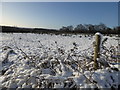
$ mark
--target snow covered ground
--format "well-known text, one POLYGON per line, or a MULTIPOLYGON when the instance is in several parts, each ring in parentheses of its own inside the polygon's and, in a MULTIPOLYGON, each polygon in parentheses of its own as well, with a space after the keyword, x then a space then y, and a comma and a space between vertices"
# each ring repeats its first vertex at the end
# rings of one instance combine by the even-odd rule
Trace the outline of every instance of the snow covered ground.
POLYGON ((112 88, 117 88, 119 84, 120 86, 120 81, 118 80, 120 72, 119 64, 117 61, 118 43, 117 38, 119 38, 115 36, 109 37, 111 36, 103 36, 103 39, 107 38, 107 40, 101 50, 101 55, 99 61, 98 59, 99 65, 99 66, 98 70, 94 70, 93 67, 94 62, 93 61, 93 56, 94 52, 93 48, 94 36, 90 35, 62 35, 42 34, 20 33, 0 33, 0 46, 1 44, 0 51, 0 87, 2 88, 6 87, 7 88, 112 88))

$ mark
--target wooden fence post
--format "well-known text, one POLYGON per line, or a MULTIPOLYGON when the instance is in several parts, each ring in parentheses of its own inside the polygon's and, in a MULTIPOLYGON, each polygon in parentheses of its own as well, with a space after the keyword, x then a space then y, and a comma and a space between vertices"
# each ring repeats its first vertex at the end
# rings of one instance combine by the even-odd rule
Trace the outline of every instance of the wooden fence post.
POLYGON ((100 33, 96 33, 95 36, 95 41, 94 54, 94 68, 95 70, 98 69, 97 57, 98 59, 100 54, 100 50, 101 38, 101 34, 100 33))

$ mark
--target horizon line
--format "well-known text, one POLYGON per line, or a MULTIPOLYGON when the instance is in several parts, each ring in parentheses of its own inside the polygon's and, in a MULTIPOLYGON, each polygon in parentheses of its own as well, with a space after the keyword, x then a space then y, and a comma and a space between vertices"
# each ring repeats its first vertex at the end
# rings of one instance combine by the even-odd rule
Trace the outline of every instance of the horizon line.
MULTIPOLYGON (((1 25, 0 23, 0 26, 8 26, 13 27, 24 28, 28 28, 33 29, 37 28, 40 29, 38 28, 43 29, 54 29, 58 30, 63 27, 68 27, 66 26, 62 26, 59 28, 53 28, 41 27, 32 27, 22 26, 10 25, 1 25)), ((120 27, 120 25, 116 26, 111 27, 107 26, 105 27, 111 28, 112 28, 112 29, 116 27, 120 27)), ((100 25, 98 24, 90 24, 93 25, 100 25)), ((69 26, 73 26, 74 25, 67 25, 69 26)), ((81 24, 84 25, 86 24, 81 24)), ((74 28, 76 27, 72 27, 74 28)), ((104 23, 103 22, 103 24, 104 24, 104 23)), ((79 25, 79 24, 78 23, 78 25, 79 25)), ((87 23, 87 25, 88 25, 88 24, 87 23)), ((105 23, 105 25, 106 25, 106 24, 105 23)), ((76 26, 77 26, 77 25, 76 24, 76 26)))

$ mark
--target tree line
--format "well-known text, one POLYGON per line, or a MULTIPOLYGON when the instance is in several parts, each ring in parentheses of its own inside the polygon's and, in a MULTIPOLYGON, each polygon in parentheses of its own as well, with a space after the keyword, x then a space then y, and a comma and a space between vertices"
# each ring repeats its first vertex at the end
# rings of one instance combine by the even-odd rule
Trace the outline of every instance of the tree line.
POLYGON ((37 28, 23 28, 19 27, 5 26, 0 26, 1 31, 0 29, 0 31, 4 33, 4 32, 7 33, 15 33, 13 32, 18 33, 48 33, 46 34, 52 33, 57 34, 66 33, 64 34, 68 33, 69 35, 69 33, 73 34, 77 34, 81 33, 86 34, 90 33, 88 34, 93 34, 97 32, 99 32, 103 34, 120 34, 120 26, 117 26, 113 28, 107 27, 105 24, 101 23, 97 25, 89 24, 80 24, 75 27, 71 26, 73 25, 68 26, 64 26, 59 29, 60 30, 52 29, 37 28))
POLYGON ((99 32, 105 34, 120 34, 120 26, 119 26, 112 28, 106 26, 105 24, 101 23, 97 25, 87 24, 80 24, 75 27, 71 26, 73 25, 67 26, 65 27, 64 25, 61 29, 60 27, 60 31, 64 32, 68 32, 81 33, 88 33, 93 34, 97 32, 99 32))

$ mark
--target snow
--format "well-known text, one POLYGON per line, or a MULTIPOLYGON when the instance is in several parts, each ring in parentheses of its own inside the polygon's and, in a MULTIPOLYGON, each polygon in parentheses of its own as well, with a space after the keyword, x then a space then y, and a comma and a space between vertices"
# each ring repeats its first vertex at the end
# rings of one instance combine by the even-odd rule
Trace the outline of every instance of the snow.
POLYGON ((95 35, 99 35, 102 36, 102 34, 98 32, 96 33, 95 34, 95 35))
POLYGON ((120 72, 119 63, 114 61, 118 60, 116 59, 118 58, 112 58, 111 55, 116 55, 118 43, 116 39, 117 37, 113 35, 112 37, 108 36, 102 36, 103 38, 101 39, 108 38, 106 42, 104 44, 105 47, 101 49, 100 53, 101 55, 99 59, 97 59, 100 66, 97 70, 93 69, 94 62, 93 61, 93 57, 94 47, 93 49, 94 36, 90 35, 61 35, 43 34, 21 33, 1 33, 0 36, 0 41, 1 45, 0 52, 0 87, 3 88, 3 87, 10 88, 64 88, 110 88, 112 87, 117 88, 119 84, 120 86, 120 81, 118 80, 120 72))

